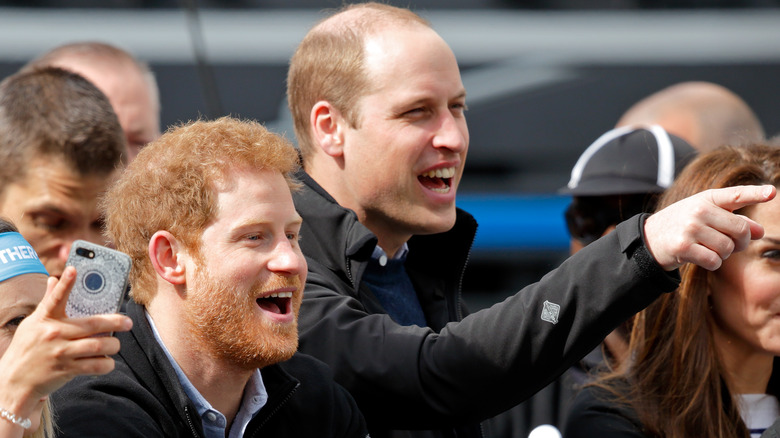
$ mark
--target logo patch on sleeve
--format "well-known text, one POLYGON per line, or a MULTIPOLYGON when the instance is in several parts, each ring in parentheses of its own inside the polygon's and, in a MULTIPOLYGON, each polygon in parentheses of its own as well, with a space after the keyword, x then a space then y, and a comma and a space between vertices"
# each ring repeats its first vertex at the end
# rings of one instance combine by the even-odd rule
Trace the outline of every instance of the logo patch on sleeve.
POLYGON ((541 316, 542 320, 553 324, 557 324, 560 311, 560 305, 548 301, 544 301, 541 316))

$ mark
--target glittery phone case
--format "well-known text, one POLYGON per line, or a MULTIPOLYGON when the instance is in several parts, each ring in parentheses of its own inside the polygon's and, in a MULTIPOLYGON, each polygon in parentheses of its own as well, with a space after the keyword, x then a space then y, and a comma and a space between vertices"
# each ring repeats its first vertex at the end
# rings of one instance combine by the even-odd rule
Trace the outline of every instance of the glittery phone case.
POLYGON ((121 252, 92 243, 80 240, 75 240, 72 245, 66 265, 76 267, 77 276, 66 306, 66 312, 69 317, 81 317, 97 314, 114 313, 119 310, 127 285, 131 264, 131 260, 129 256, 121 252))

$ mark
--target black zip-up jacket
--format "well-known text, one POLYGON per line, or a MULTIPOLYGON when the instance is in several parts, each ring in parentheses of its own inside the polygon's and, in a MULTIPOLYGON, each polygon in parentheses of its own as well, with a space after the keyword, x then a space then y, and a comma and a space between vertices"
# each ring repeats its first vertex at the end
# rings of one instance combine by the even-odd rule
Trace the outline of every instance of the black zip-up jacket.
POLYGON ((329 363, 337 380, 352 393, 365 416, 372 436, 449 437, 481 436, 478 422, 504 411, 540 390, 591 350, 613 329, 666 291, 675 290, 680 278, 662 271, 646 250, 642 236, 643 217, 636 217, 620 225, 616 231, 585 248, 542 279, 499 304, 467 316, 461 301, 461 281, 476 230, 475 219, 459 209, 455 227, 446 233, 410 238, 406 266, 430 327, 402 326, 392 320, 361 278, 377 242, 376 237, 357 220, 355 213, 342 207, 303 171, 297 176, 305 186, 293 195, 297 210, 303 218, 300 243, 310 268, 299 321, 301 341, 299 350, 329 363))
MULTIPOLYGON (((107 375, 94 377, 78 377, 53 394, 53 401, 57 425, 63 437, 136 437, 140 438, 165 437, 203 437, 202 423, 195 407, 182 388, 172 366, 155 338, 141 306, 131 302, 128 306, 128 313, 133 321, 132 331, 116 334, 121 343, 120 353, 115 356, 116 369, 107 375)), ((244 437, 367 437, 365 422, 354 401, 345 390, 334 382, 330 370, 316 359, 297 353, 291 360, 263 368, 261 372, 269 398, 267 403, 247 425, 244 437)))

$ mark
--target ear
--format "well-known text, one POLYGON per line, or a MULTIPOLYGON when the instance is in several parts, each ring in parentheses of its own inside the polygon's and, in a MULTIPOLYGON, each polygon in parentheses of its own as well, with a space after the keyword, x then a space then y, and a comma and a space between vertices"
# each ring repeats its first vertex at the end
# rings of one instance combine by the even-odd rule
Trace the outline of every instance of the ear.
POLYGON ((148 249, 150 260, 155 271, 161 278, 174 285, 181 285, 186 283, 184 260, 181 256, 181 246, 175 237, 170 232, 161 230, 156 232, 149 241, 148 249))
POLYGON ((337 157, 343 155, 344 131, 344 125, 346 122, 343 118, 339 110, 335 108, 332 104, 326 101, 318 101, 312 108, 310 116, 310 121, 312 128, 312 133, 316 142, 326 154, 333 157, 337 157))

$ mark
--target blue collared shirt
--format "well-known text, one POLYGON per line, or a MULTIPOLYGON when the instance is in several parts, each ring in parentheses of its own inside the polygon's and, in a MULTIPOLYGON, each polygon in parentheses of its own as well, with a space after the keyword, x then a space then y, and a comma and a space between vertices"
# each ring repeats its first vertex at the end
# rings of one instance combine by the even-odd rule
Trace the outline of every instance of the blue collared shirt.
POLYGON ((386 266, 388 259, 398 260, 399 259, 405 259, 405 258, 409 251, 408 243, 406 241, 393 257, 388 257, 388 256, 384 249, 377 245, 374 249, 372 254, 372 258, 376 260, 380 266, 386 266))
POLYGON ((241 404, 227 436, 225 432, 227 422, 224 415, 212 407, 209 403, 192 384, 170 353, 160 337, 153 320, 147 312, 146 317, 150 324, 155 338, 161 347, 173 368, 183 389, 195 406, 202 421, 203 430, 206 438, 238 438, 243 436, 248 424, 266 403, 268 398, 259 368, 254 371, 244 390, 241 404))

